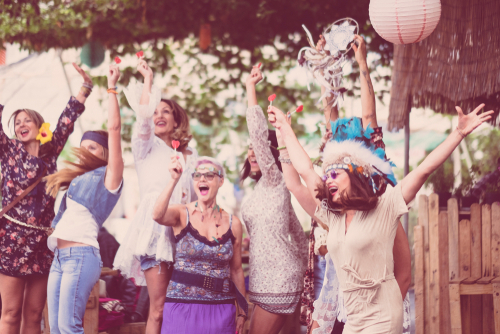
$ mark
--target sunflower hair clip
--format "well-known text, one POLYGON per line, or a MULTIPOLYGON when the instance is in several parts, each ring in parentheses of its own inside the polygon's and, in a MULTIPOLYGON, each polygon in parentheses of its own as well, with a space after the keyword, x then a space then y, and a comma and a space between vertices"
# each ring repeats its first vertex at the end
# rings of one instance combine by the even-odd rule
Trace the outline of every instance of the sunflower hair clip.
POLYGON ((40 128, 37 136, 36 139, 40 141, 42 145, 52 140, 53 134, 50 129, 50 123, 43 123, 40 128))

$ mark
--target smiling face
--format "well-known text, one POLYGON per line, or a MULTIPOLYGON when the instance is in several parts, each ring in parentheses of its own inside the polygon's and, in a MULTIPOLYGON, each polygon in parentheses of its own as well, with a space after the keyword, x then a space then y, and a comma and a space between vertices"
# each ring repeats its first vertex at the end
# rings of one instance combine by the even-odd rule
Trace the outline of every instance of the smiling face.
POLYGON ((329 192, 332 197, 332 202, 339 203, 340 198, 340 194, 345 191, 348 194, 350 194, 351 182, 348 174, 345 170, 341 169, 332 169, 326 173, 327 178, 325 182, 329 192))
POLYGON ((155 110, 153 117, 153 121, 155 126, 155 136, 161 137, 172 134, 178 125, 175 121, 174 116, 174 112, 172 108, 165 102, 162 100, 155 110))
POLYGON ((35 140, 38 134, 39 130, 38 126, 33 118, 29 116, 26 112, 22 111, 15 117, 14 124, 14 129, 16 137, 22 142, 25 143, 35 140))
POLYGON ((256 173, 261 171, 256 158, 252 145, 250 145, 247 152, 247 158, 250 164, 251 170, 252 173, 256 173))
POLYGON ((86 139, 81 142, 80 148, 84 148, 94 155, 101 159, 105 159, 105 154, 103 146, 90 139, 86 139))
POLYGON ((224 179, 223 177, 217 175, 218 167, 212 164, 207 163, 203 164, 200 164, 196 169, 194 174, 193 181, 194 188, 199 200, 203 202, 210 202, 214 200, 218 192, 219 188, 223 185, 224 179), (212 180, 209 180, 210 176, 207 177, 207 174, 213 176, 212 180))

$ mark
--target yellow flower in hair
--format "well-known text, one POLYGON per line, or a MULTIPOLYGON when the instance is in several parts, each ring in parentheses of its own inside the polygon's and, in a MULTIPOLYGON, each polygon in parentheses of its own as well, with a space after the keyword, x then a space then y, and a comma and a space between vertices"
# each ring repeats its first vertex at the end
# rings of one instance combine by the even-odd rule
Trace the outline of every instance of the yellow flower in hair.
POLYGON ((36 140, 38 140, 42 143, 40 144, 44 144, 52 140, 53 133, 50 130, 50 123, 43 123, 40 128, 39 131, 38 136, 37 134, 36 140))

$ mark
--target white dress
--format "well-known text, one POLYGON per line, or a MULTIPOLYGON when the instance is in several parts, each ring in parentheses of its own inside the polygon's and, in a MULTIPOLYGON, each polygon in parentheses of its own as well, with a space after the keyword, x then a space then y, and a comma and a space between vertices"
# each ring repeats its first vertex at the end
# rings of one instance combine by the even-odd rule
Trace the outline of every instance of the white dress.
MULTIPOLYGON (((138 209, 125 238, 118 251, 113 265, 114 269, 118 269, 126 277, 135 279, 136 285, 146 285, 145 278, 140 265, 139 256, 155 256, 157 261, 173 263, 175 247, 172 228, 158 224, 150 217, 157 198, 167 185, 170 179, 169 167, 171 155, 175 153, 164 141, 155 136, 152 116, 161 99, 161 94, 159 89, 153 86, 149 105, 139 105, 143 85, 132 81, 124 92, 131 107, 136 113, 137 118, 134 127, 132 139, 132 150, 134 157, 136 170, 138 175, 141 200, 138 209)), ((175 188, 170 200, 170 204, 187 204, 197 199, 194 190, 191 175, 194 171, 196 161, 198 157, 196 150, 188 148, 191 153, 185 162, 182 153, 177 153, 184 167, 182 176, 175 188)))

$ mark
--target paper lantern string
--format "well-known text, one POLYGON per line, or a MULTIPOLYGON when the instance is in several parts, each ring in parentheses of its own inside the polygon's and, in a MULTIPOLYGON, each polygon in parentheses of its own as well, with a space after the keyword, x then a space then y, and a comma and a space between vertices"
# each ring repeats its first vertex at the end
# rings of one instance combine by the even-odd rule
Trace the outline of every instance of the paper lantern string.
POLYGON ((290 118, 291 117, 293 113, 298 113, 303 111, 303 105, 298 106, 295 110, 294 110, 288 113, 288 117, 290 118))
POLYGON ((137 51, 136 55, 139 59, 143 57, 144 57, 144 52, 142 50, 138 52, 137 51))
POLYGON ((121 63, 121 60, 118 56, 114 58, 114 60, 117 65, 121 63))
POLYGON ((272 106, 272 102, 275 100, 276 96, 276 94, 273 94, 268 97, 268 101, 270 102, 270 106, 272 106))

